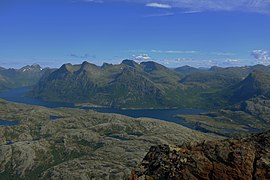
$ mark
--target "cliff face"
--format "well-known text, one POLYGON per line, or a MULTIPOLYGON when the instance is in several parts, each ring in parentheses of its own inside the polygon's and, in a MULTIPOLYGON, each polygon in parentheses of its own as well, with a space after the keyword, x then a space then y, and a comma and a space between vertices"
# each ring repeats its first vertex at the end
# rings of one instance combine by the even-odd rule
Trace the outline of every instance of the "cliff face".
POLYGON ((243 138, 238 138, 226 140, 204 142, 196 145, 184 145, 176 147, 171 147, 167 145, 153 146, 143 160, 139 168, 132 172, 131 180, 142 179, 203 179, 207 180, 214 179, 241 179, 245 180, 254 179, 270 179, 270 131, 258 134, 243 138))

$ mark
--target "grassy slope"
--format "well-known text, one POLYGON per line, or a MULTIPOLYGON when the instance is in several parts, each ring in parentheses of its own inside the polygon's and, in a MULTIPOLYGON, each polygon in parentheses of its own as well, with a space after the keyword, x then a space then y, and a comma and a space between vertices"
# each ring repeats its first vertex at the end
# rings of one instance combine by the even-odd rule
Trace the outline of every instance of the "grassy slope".
POLYGON ((179 116, 179 117, 205 131, 209 131, 214 132, 228 136, 234 136, 239 134, 243 134, 251 132, 255 132, 259 130, 268 130, 270 126, 270 99, 270 75, 266 72, 256 70, 248 75, 249 76, 239 83, 230 89, 226 89, 223 91, 228 93, 227 100, 228 101, 224 104, 229 103, 232 105, 226 107, 226 109, 222 109, 215 112, 211 112, 203 115, 198 115, 194 116, 190 115, 186 116, 179 116))

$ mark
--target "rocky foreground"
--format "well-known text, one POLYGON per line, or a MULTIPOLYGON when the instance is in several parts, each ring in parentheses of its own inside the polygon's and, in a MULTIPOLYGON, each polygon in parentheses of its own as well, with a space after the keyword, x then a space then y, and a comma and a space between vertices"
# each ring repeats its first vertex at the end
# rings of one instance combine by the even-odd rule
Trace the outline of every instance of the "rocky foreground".
POLYGON ((29 106, 0 100, 0 120, 17 121, 19 125, 7 126, 0 126, 0 179, 60 179, 64 180, 83 179, 116 179, 116 180, 129 178, 130 173, 141 161, 151 146, 162 144, 169 144, 174 145, 192 141, 200 141, 214 137, 207 134, 194 131, 179 125, 158 120, 142 118, 136 119, 114 114, 108 114, 98 113, 90 110, 70 109, 64 108, 52 109, 35 106, 29 106))
POLYGON ((149 151, 143 160, 139 168, 132 172, 131 180, 144 179, 153 179, 157 180, 172 179, 184 179, 191 180, 201 179, 208 180, 217 179, 221 180, 234 179, 244 180, 259 179, 270 179, 270 131, 267 132, 253 135, 243 138, 237 138, 226 140, 204 142, 197 144, 191 144, 179 146, 160 145, 151 147, 149 151))

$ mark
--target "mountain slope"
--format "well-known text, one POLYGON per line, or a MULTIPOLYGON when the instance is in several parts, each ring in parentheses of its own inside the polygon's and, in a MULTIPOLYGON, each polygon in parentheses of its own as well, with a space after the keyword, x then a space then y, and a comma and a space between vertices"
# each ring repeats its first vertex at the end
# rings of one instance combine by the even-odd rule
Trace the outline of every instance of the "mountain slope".
MULTIPOLYGON (((265 77, 269 76, 270 68, 267 66, 258 65, 249 67, 233 67, 227 68, 213 67, 208 70, 202 70, 185 66, 177 69, 170 69, 153 61, 143 62, 139 64, 131 60, 125 60, 120 64, 113 65, 105 63, 101 66, 97 66, 86 62, 76 65, 66 64, 53 72, 45 74, 34 89, 32 95, 39 98, 51 101, 62 101, 76 103, 89 103, 95 105, 129 108, 168 108, 177 107, 200 108, 223 108, 228 106, 253 97, 245 94, 241 94, 242 88, 247 94, 248 86, 258 86, 255 88, 265 89, 269 82, 261 82, 263 85, 248 83, 247 81, 253 81, 249 75, 260 71, 266 74, 265 77)), ((262 95, 266 95, 264 91, 262 95)))
POLYGON ((205 71, 207 70, 203 70, 199 69, 189 66, 185 65, 186 66, 179 67, 174 69, 175 71, 181 74, 186 75, 197 72, 205 71))
POLYGON ((100 67, 86 62, 80 65, 65 64, 59 69, 43 77, 33 91, 34 96, 40 98, 52 101, 65 101, 79 103, 89 102, 95 104, 106 106, 121 107, 160 107, 173 106, 177 103, 174 103, 172 98, 166 96, 167 90, 174 91, 181 87, 178 82, 180 78, 178 74, 171 70, 161 65, 154 62, 149 62, 138 64, 136 62, 129 60, 124 60, 120 65, 114 65, 106 64, 100 67))
POLYGON ((233 96, 232 97, 231 101, 234 102, 242 101, 247 100, 251 98, 253 98, 257 96, 263 96, 269 98, 270 98, 270 74, 262 71, 255 71, 251 73, 250 72, 249 76, 235 87, 233 96))
POLYGON ((182 119, 188 123, 191 124, 199 129, 203 129, 209 132, 213 132, 227 136, 234 136, 240 134, 238 133, 245 134, 250 131, 257 132, 264 130, 268 130, 270 125, 270 73, 266 70, 262 71, 262 69, 258 70, 255 70, 248 75, 245 79, 234 85, 227 87, 222 90, 211 96, 208 96, 209 102, 219 103, 218 108, 207 113, 199 115, 184 115, 178 116, 182 119))

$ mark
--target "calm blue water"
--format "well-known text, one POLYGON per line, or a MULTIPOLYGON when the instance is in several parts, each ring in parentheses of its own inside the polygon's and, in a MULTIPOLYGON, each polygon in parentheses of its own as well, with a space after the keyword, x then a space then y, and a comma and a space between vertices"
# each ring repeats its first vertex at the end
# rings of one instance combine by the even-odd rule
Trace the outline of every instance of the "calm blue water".
POLYGON ((24 96, 32 89, 28 87, 23 87, 21 88, 11 89, 11 90, 3 92, 0 93, 0 98, 5 100, 15 102, 27 104, 31 105, 35 105, 42 106, 50 108, 65 107, 74 107, 74 105, 70 103, 66 103, 52 102, 45 101, 30 97, 24 96))
POLYGON ((109 108, 92 108, 78 107, 71 103, 67 103, 51 102, 45 101, 38 99, 30 97, 25 96, 26 93, 29 92, 30 88, 28 87, 22 87, 24 88, 19 88, 0 93, 0 98, 5 99, 5 100, 14 102, 23 103, 31 105, 35 105, 42 106, 50 108, 54 108, 65 107, 73 108, 90 109, 94 110, 98 112, 107 113, 113 113, 120 114, 136 118, 143 117, 154 118, 176 123, 181 124, 190 128, 194 128, 193 127, 183 122, 178 118, 175 117, 176 115, 181 114, 199 114, 206 111, 195 109, 152 109, 130 110, 123 109, 109 108))
POLYGON ((127 138, 114 135, 110 135, 112 136, 108 136, 115 139, 124 140, 122 141, 130 140, 127 138))
POLYGON ((18 122, 14 121, 4 120, 0 120, 0 126, 13 126, 18 125, 18 122))
POLYGON ((65 117, 59 116, 49 116, 50 121, 51 120, 55 120, 60 119, 65 117))

